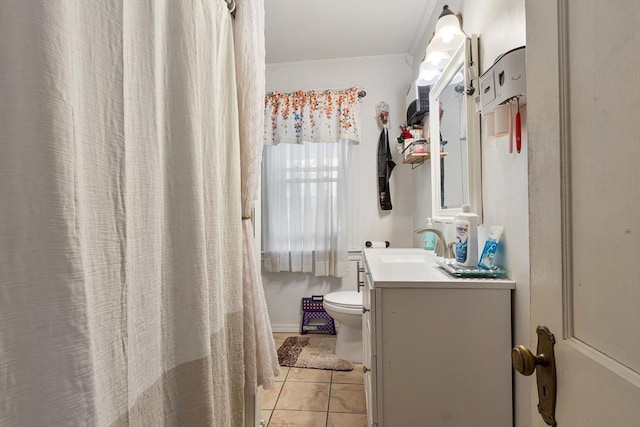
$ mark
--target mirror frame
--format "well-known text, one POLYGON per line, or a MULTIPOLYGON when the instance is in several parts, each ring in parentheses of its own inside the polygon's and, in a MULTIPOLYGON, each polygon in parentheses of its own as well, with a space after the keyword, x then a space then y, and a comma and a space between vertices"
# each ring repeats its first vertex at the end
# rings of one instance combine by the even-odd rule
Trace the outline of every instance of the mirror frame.
POLYGON ((440 205, 440 135, 439 98, 462 65, 465 89, 470 88, 472 83, 475 90, 472 95, 465 95, 466 103, 466 122, 468 173, 468 198, 471 211, 477 214, 482 224, 481 153, 480 113, 476 107, 476 100, 479 96, 478 36, 472 35, 463 42, 453 55, 430 91, 429 124, 429 129, 431 145, 431 171, 432 217, 434 221, 451 223, 456 214, 462 212, 462 207, 442 209, 440 205))

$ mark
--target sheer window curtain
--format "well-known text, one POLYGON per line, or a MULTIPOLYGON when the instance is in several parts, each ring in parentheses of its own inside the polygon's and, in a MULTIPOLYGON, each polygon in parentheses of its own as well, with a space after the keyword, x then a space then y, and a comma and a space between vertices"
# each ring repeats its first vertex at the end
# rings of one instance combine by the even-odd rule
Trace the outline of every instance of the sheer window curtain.
POLYGON ((265 255, 264 268, 270 272, 284 271, 313 273, 317 276, 328 276, 345 277, 348 271, 347 254, 347 206, 349 195, 348 171, 350 142, 326 143, 305 143, 299 144, 282 144, 266 147, 263 164, 263 247, 265 255))
POLYGON ((270 272, 286 271, 312 273, 318 276, 346 277, 348 267, 347 254, 348 250, 347 211, 349 196, 349 177, 348 168, 351 145, 359 141, 359 120, 358 87, 343 91, 309 92, 299 91, 287 94, 276 92, 265 98, 265 147, 263 159, 262 181, 263 219, 262 223, 264 260, 264 269, 270 272))

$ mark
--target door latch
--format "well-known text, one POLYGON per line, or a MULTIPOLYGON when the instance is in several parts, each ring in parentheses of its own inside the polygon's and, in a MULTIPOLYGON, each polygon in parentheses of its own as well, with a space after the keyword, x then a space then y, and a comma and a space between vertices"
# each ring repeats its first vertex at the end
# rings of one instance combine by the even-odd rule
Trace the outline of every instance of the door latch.
POLYGON ((537 355, 533 354, 530 349, 523 345, 518 345, 511 350, 512 365, 521 375, 529 376, 536 372, 537 387, 539 400, 538 406, 538 410, 545 422, 554 427, 558 425, 555 419, 555 413, 557 386, 556 368, 554 351, 555 337, 546 326, 538 326, 536 330, 538 336, 537 355))

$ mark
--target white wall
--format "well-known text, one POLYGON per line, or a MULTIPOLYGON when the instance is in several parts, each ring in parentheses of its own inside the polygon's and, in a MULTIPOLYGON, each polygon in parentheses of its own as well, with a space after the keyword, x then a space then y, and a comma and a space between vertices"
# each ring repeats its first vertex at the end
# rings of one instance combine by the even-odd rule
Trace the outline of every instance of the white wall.
POLYGON ((291 273, 287 272, 277 273, 263 272, 263 284, 272 330, 276 332, 298 332, 301 324, 301 298, 316 295, 324 295, 331 292, 352 290, 356 290, 357 272, 358 263, 361 259, 361 253, 352 253, 349 257, 349 275, 341 279, 330 277, 317 277, 303 273, 291 273))
MULTIPOLYGON (((353 146, 351 170, 354 182, 352 194, 354 203, 350 213, 350 249, 360 250, 367 240, 390 241, 392 247, 410 247, 412 243, 413 196, 414 192, 410 165, 403 165, 401 156, 395 149, 395 139, 399 134, 399 127, 406 119, 405 97, 410 83, 411 68, 404 55, 368 57, 288 63, 268 64, 266 72, 266 92, 279 91, 342 89, 358 85, 368 93, 361 101, 361 144, 353 146), (392 155, 397 165, 391 174, 390 187, 393 210, 384 212, 379 209, 377 182, 377 148, 380 131, 376 115, 376 105, 383 100, 390 106, 389 136, 392 155)), ((300 302, 302 297, 339 290, 356 290, 354 272, 346 279, 325 278, 293 273, 263 274, 265 295, 273 329, 277 331, 296 330, 300 323, 300 302)))
MULTIPOLYGON (((508 137, 489 140, 484 134, 484 121, 481 141, 482 149, 482 176, 483 218, 485 226, 502 225, 506 228, 503 237, 505 252, 505 264, 517 286, 513 296, 514 330, 514 344, 530 345, 530 304, 528 205, 528 184, 526 120, 526 106, 521 108, 523 137, 523 145, 521 154, 508 154, 508 137)), ((468 35, 475 34, 479 35, 480 73, 488 69, 499 55, 513 48, 526 44, 524 0, 462 0, 460 8, 454 11, 462 14, 463 29, 468 35)), ((519 427, 531 426, 531 379, 516 374, 515 379, 515 425, 519 427)), ((430 201, 428 192, 416 192, 419 196, 414 203, 414 225, 423 225, 425 216, 430 216, 430 201)), ((414 186, 418 189, 418 183, 429 181, 428 167, 414 172, 414 186)), ((446 234, 448 238, 454 237, 452 227, 447 225, 446 234)), ((422 59, 415 57, 413 61, 418 62, 422 59)), ((424 40, 425 47, 429 40, 424 40)))
MULTIPOLYGON (((431 165, 427 163, 412 171, 412 181, 415 189, 413 201, 413 230, 422 227, 427 223, 427 218, 432 217, 431 180, 431 165)), ((429 20, 428 27, 417 51, 418 52, 414 57, 412 63, 412 75, 414 79, 418 77, 420 64, 424 58, 426 47, 434 32, 437 19, 445 4, 455 13, 459 12, 462 0, 437 0, 434 10, 435 15, 429 20)), ((452 227, 447 227, 442 224, 436 224, 443 232, 448 243, 456 237, 452 227)), ((423 236, 414 234, 412 238, 413 247, 423 247, 423 236)), ((446 169, 445 174, 450 170, 446 169)), ((428 116, 424 119, 428 121, 428 116)))
MULTIPOLYGON (((513 298, 514 328, 514 344, 530 345, 530 291, 529 258, 528 195, 528 171, 526 106, 521 111, 523 132, 521 153, 508 154, 508 136, 491 140, 482 135, 483 218, 486 225, 504 225, 504 230, 505 266, 510 272, 512 279, 517 283, 513 298)), ((524 0, 485 0, 481 2, 470 0, 463 0, 461 12, 463 17, 464 29, 468 34, 479 34, 480 68, 481 73, 488 69, 499 55, 515 47, 526 45, 525 16, 524 0)), ((515 386, 515 425, 519 427, 531 426, 531 379, 517 374, 514 376, 515 386)))
MULTIPOLYGON (((426 163, 412 171, 412 180, 414 189, 413 208, 413 224, 412 226, 414 230, 425 226, 427 222, 427 218, 432 217, 431 182, 431 167, 430 163, 426 163)), ((414 234, 412 239, 413 243, 413 247, 423 247, 423 235, 414 234)), ((447 242, 451 241, 452 236, 445 235, 447 242)))

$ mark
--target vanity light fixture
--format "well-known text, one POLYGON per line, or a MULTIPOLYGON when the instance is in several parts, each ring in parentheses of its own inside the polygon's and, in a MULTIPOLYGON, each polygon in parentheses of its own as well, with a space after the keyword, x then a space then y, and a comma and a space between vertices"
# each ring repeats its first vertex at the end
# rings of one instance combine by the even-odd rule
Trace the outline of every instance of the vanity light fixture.
POLYGON ((441 70, 435 69, 428 69, 423 62, 420 66, 420 71, 419 76, 417 80, 417 86, 428 86, 433 84, 439 78, 441 74, 441 70))
POLYGON ((426 50, 425 58, 424 61, 431 65, 435 67, 439 67, 441 70, 446 65, 451 57, 450 53, 446 51, 435 50, 429 45, 426 50))
POLYGON ((442 70, 450 58, 449 54, 445 52, 436 52, 427 47, 426 51, 425 58, 420 65, 418 81, 420 85, 429 85, 434 83, 442 73, 442 70))
POLYGON ((466 38, 466 34, 461 30, 459 18, 449 9, 448 5, 444 5, 442 12, 436 24, 434 36, 429 43, 426 49, 424 59, 420 65, 418 81, 418 85, 430 85, 436 82, 443 70, 451 58, 453 53, 461 44, 466 38))
POLYGON ((462 31, 459 18, 449 9, 448 5, 444 5, 441 13, 435 27, 435 33, 429 45, 434 51, 448 52, 458 47, 466 37, 465 33, 462 31))

